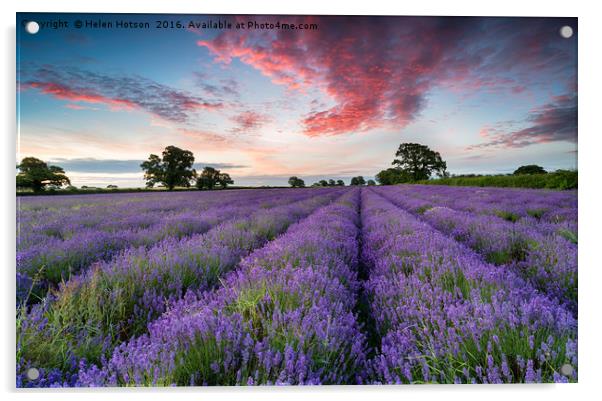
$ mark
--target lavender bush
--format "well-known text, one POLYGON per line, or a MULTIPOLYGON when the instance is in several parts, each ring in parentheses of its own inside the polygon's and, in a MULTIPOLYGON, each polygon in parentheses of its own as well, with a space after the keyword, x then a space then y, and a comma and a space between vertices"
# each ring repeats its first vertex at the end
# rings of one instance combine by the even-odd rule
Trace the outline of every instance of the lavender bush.
POLYGON ((365 371, 364 338, 353 314, 359 285, 355 271, 358 263, 358 189, 347 194, 337 203, 323 208, 292 228, 285 234, 243 260, 237 271, 227 277, 218 291, 188 296, 149 326, 149 333, 119 347, 102 369, 94 366, 79 373, 81 385, 172 385, 331 384, 355 382, 357 373, 365 371))
POLYGON ((371 300, 371 310, 382 339, 380 350, 372 360, 375 381, 386 383, 432 382, 443 383, 471 383, 542 382, 576 380, 576 371, 568 378, 560 374, 561 366, 568 363, 576 367, 576 322, 571 313, 556 302, 539 293, 528 283, 509 270, 486 263, 471 251, 400 209, 375 193, 364 191, 362 206, 364 258, 371 270, 366 286, 371 300))
POLYGON ((78 195, 19 199, 17 222, 17 387, 221 385, 577 382, 577 209, 575 192, 403 185, 393 187, 240 190, 208 192, 78 195), (37 368, 41 376, 36 381, 26 377, 27 368, 37 368))
POLYGON ((467 245, 483 256, 487 262, 506 266, 528 280, 537 288, 560 300, 575 314, 577 313, 577 286, 578 282, 577 265, 577 245, 558 232, 549 228, 550 223, 543 223, 543 227, 534 223, 532 218, 524 218, 514 223, 490 214, 479 214, 455 210, 445 206, 416 207, 417 199, 406 195, 405 191, 383 188, 378 191, 397 205, 411 211, 440 231, 467 245))
MULTIPOLYGON (((299 193, 268 193, 264 191, 250 194, 241 199, 230 195, 220 201, 220 196, 214 195, 199 197, 199 193, 188 192, 185 196, 179 195, 176 200, 170 199, 159 208, 156 199, 134 202, 119 202, 122 194, 115 195, 117 205, 109 209, 109 205, 96 209, 86 207, 80 215, 65 216, 59 222, 51 218, 40 224, 35 225, 27 211, 19 212, 19 229, 34 234, 18 235, 17 266, 18 278, 17 291, 19 303, 28 295, 28 302, 36 302, 44 296, 47 290, 96 262, 110 259, 123 249, 143 246, 148 247, 165 238, 181 238, 206 231, 222 221, 247 215, 257 208, 264 208, 301 198, 299 193), (34 279, 37 284, 29 293, 34 279)), ((312 194, 305 193, 306 198, 312 194)))
POLYGON ((236 219, 219 225, 206 233, 181 240, 174 238, 164 240, 149 249, 143 247, 126 250, 110 262, 102 262, 80 275, 73 277, 42 303, 29 309, 24 306, 19 309, 17 337, 18 343, 18 355, 24 364, 36 363, 38 367, 53 368, 70 371, 79 360, 95 361, 122 341, 145 330, 148 322, 162 313, 170 302, 179 298, 189 289, 209 287, 216 284, 221 275, 234 267, 240 258, 284 230, 292 223, 339 195, 339 191, 330 191, 326 194, 316 196, 271 209, 262 209, 245 218, 236 219))

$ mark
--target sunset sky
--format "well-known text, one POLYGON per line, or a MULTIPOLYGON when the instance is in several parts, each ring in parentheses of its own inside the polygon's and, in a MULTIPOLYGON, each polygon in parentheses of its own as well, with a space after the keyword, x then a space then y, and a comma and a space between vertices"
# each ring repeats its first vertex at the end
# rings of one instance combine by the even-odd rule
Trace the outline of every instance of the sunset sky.
POLYGON ((139 164, 151 153, 159 154, 169 144, 193 151, 198 169, 208 164, 229 173, 238 185, 284 185, 290 175, 298 175, 309 184, 323 178, 346 179, 359 174, 367 178, 388 167, 400 142, 420 142, 441 153, 451 173, 508 173, 522 164, 539 164, 549 170, 577 167, 577 19, 548 18, 353 17, 138 15, 62 14, 19 14, 17 18, 18 160, 30 155, 63 167, 74 185, 134 187, 144 185, 139 164), (199 29, 186 27, 189 21, 204 22, 211 20, 245 24, 249 21, 316 24, 318 29, 289 30, 267 29, 199 29), (74 21, 150 22, 150 29, 96 28, 74 28, 74 21), (36 35, 25 34, 21 21, 51 22, 60 20, 69 22, 69 29, 42 26, 36 35), (155 29, 156 21, 182 21, 183 28, 155 29), (567 40, 558 33, 565 24, 573 27, 574 35, 567 40))

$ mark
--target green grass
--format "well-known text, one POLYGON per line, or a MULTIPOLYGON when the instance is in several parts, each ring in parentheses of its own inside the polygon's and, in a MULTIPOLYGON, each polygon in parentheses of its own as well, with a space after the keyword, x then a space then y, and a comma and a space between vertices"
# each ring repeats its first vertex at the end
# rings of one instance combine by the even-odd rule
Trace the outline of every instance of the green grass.
POLYGON ((567 190, 578 188, 578 171, 559 170, 555 172, 546 174, 524 175, 489 175, 465 177, 454 177, 419 181, 418 184, 461 186, 492 187, 506 187, 527 188, 544 189, 567 190))
MULTIPOLYGON (((481 366, 484 371, 487 366, 487 358, 490 354, 495 364, 499 366, 505 356, 510 371, 511 379, 503 378, 503 380, 518 383, 524 382, 526 370, 520 367, 518 361, 521 357, 524 360, 531 359, 534 363, 534 370, 541 369, 543 380, 551 380, 555 371, 559 371, 563 364, 569 362, 564 355, 565 346, 568 338, 564 336, 555 338, 550 349, 559 350, 554 356, 548 356, 542 362, 538 359, 535 351, 547 340, 551 333, 547 329, 541 328, 532 333, 520 324, 517 328, 498 328, 485 333, 476 342, 474 338, 466 337, 459 345, 460 352, 456 354, 450 352, 446 355, 436 355, 425 351, 424 355, 425 361, 431 372, 443 376, 442 383, 453 383, 455 376, 464 379, 462 371, 465 367, 472 376, 476 376, 476 366, 481 366), (530 334, 534 344, 533 349, 529 343, 530 334), (492 340, 495 334, 497 341, 492 340), (487 351, 490 345, 491 353, 487 351)), ((416 367, 413 372, 415 377, 420 377, 422 373, 420 367, 416 367)))
POLYGON ((578 237, 577 233, 567 229, 560 229, 559 231, 558 229, 558 234, 562 236, 569 241, 575 244, 579 243, 578 242, 578 237))
POLYGON ((428 205, 423 205, 419 207, 416 209, 416 213, 422 215, 427 211, 433 208, 433 207, 434 206, 426 204, 428 205))
POLYGON ((494 212, 497 216, 513 223, 517 221, 520 217, 520 216, 514 213, 506 211, 500 210, 498 210, 494 212))

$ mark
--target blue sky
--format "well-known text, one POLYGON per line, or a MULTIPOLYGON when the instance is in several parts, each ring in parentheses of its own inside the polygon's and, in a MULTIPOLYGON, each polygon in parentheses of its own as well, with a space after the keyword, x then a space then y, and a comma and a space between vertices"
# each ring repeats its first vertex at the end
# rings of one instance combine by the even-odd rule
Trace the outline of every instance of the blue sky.
POLYGON ((19 28, 26 19, 43 22, 68 21, 69 28, 54 29, 43 26, 35 36, 18 29, 17 48, 19 135, 18 159, 31 155, 64 167, 75 185, 143 186, 140 162, 171 144, 193 151, 198 167, 213 165, 229 173, 239 185, 283 185, 292 174, 303 178, 309 183, 324 178, 370 177, 389 166, 400 142, 421 142, 440 152, 452 173, 509 173, 522 164, 539 164, 548 169, 576 168, 577 145, 576 102, 577 19, 541 18, 343 17, 53 14, 17 14, 19 28), (155 29, 155 20, 188 22, 224 20, 245 25, 252 20, 271 23, 315 24, 318 29, 155 29), (150 29, 75 29, 74 22, 95 20, 149 22, 150 29), (576 34, 568 40, 560 36, 559 29, 569 24, 576 34))

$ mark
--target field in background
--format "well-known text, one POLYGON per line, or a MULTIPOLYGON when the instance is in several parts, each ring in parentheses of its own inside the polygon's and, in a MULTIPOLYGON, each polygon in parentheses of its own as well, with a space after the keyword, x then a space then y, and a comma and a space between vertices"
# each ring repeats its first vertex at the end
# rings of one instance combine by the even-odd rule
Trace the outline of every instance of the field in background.
MULTIPOLYGON (((141 188, 112 188, 64 189, 47 189, 41 192, 35 192, 31 190, 18 190, 16 193, 17 196, 37 196, 60 195, 75 195, 98 194, 140 193, 154 193, 167 192, 167 188, 141 188)), ((215 189, 212 191, 230 190, 253 189, 284 188, 290 188, 286 186, 254 187, 238 186, 230 186, 226 188, 215 189)), ((177 187, 172 190, 172 192, 183 192, 190 191, 197 192, 200 190, 193 187, 191 188, 177 187)), ((208 191, 207 189, 202 191, 208 191)))
POLYGON ((124 193, 19 198, 17 217, 17 387, 79 386, 430 383, 497 383, 577 381, 577 191, 398 185, 379 187, 352 187, 124 193), (40 378, 27 377, 31 367, 40 372, 40 378))

